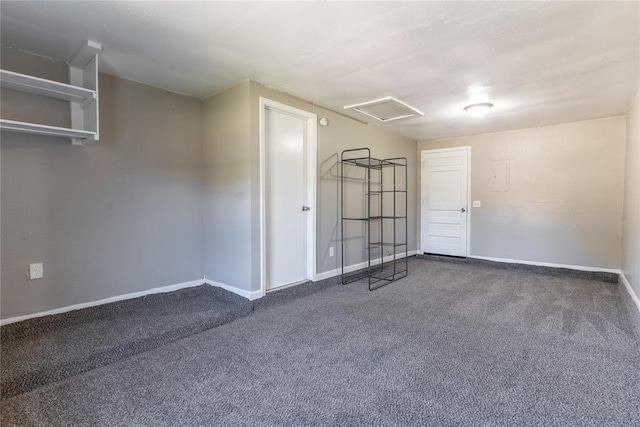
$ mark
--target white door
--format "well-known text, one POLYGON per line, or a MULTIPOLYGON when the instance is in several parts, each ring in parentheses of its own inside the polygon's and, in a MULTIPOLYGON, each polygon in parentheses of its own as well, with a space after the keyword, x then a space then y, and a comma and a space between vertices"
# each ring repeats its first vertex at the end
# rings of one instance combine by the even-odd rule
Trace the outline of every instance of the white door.
POLYGON ((302 208, 307 205, 306 201, 305 120, 300 118, 267 108, 264 116, 266 183, 266 290, 304 281, 307 277, 306 237, 307 211, 302 208))
POLYGON ((421 252, 428 253, 457 256, 467 256, 468 185, 468 174, 469 148, 461 149, 422 151, 421 164, 421 252))

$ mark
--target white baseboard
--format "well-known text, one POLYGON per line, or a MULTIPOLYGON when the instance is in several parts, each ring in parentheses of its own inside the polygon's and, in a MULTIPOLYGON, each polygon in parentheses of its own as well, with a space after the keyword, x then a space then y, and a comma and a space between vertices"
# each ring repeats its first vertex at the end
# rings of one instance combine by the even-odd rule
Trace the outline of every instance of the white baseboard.
POLYGON ((72 305, 47 311, 9 318, 0 320, 0 326, 26 320, 51 315, 58 314, 81 309, 110 303, 125 300, 136 298, 152 294, 172 292, 180 289, 198 286, 205 284, 204 279, 195 280, 157 288, 154 288, 143 291, 120 295, 99 300, 72 305))
POLYGON ((562 264, 522 260, 501 258, 490 257, 469 255, 468 258, 478 259, 504 263, 512 263, 556 268, 562 268, 582 271, 597 272, 603 272, 619 274, 621 273, 620 269, 616 269, 599 267, 591 267, 575 265, 562 264))
POLYGON ((636 293, 635 292, 627 278, 623 272, 621 272, 620 275, 621 280, 636 306, 639 312, 640 312, 640 299, 636 293))
MULTIPOLYGON (((336 268, 336 269, 316 274, 316 281, 322 280, 338 276, 342 273, 340 268, 336 268)), ((355 264, 345 267, 345 273, 356 271, 362 269, 367 268, 367 262, 360 262, 362 263, 355 264)), ((383 258, 383 262, 388 262, 393 260, 393 256, 387 256, 383 258)), ((407 253, 407 256, 412 256, 417 254, 417 250, 412 250, 407 253)), ((404 257, 406 253, 401 253, 396 255, 399 257, 404 257)), ((379 258, 371 261, 374 262, 379 262, 379 258)))
POLYGON ((251 291, 251 292, 248 299, 251 301, 258 299, 264 296, 265 295, 263 292, 259 291, 251 291))
MULTIPOLYGON (((249 291, 221 283, 205 278, 206 282, 214 286, 220 287, 244 297, 252 301, 264 297, 265 293, 258 291, 249 291)), ((319 273, 315 274, 314 282, 337 276, 341 274, 341 269, 335 269, 327 272, 319 273)), ((366 262, 356 264, 352 265, 345 268, 345 272, 350 272, 362 269, 368 267, 366 262)), ((276 291, 290 287, 296 286, 307 281, 302 282, 273 289, 273 291, 276 291)), ((383 259, 384 262, 388 262, 393 260, 393 256, 388 256, 383 259)), ((408 252, 408 256, 415 255, 418 251, 414 250, 408 252)), ((405 252, 395 255, 399 257, 405 257, 405 252)), ((371 262, 378 262, 379 258, 375 260, 371 262)))
POLYGON ((226 290, 246 298, 251 301, 255 300, 264 296, 264 294, 260 291, 251 291, 243 289, 230 285, 214 281, 205 277, 204 280, 206 283, 212 286, 219 287, 226 290))

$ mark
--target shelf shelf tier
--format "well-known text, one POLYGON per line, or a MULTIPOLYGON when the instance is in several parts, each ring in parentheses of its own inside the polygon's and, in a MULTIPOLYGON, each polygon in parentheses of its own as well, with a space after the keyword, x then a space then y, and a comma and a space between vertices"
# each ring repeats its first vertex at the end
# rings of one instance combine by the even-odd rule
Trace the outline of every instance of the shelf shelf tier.
POLYGON ((366 279, 370 279, 372 285, 381 282, 385 282, 380 285, 371 288, 374 289, 385 285, 386 284, 407 276, 408 272, 406 264, 405 265, 399 264, 394 266, 392 261, 387 263, 372 265, 371 270, 365 269, 343 274, 343 278, 344 284, 352 283, 366 279))
POLYGON ((96 91, 55 81, 39 78, 6 70, 0 70, 0 87, 62 100, 84 104, 96 99, 96 91))
POLYGON ((343 163, 366 168, 376 169, 380 169, 385 167, 400 166, 405 166, 407 165, 398 162, 392 161, 388 159, 379 159, 368 157, 358 157, 354 158, 341 159, 343 163))
POLYGON ((407 193, 407 191, 405 190, 372 190, 367 194, 370 195, 377 195, 385 193, 407 193))
POLYGON ((102 48, 99 43, 88 41, 76 53, 69 63, 69 84, 27 75, 7 70, 0 70, 0 87, 51 98, 59 99, 70 102, 70 109, 71 127, 67 128, 5 119, 0 119, 0 130, 41 135, 65 137, 70 138, 73 145, 82 145, 99 139, 98 67, 98 53, 102 48))
POLYGON ((25 133, 73 138, 75 140, 87 142, 92 141, 95 136, 95 132, 46 125, 23 122, 3 119, 0 119, 0 129, 9 131, 25 133))
POLYGON ((341 218, 344 220, 359 221, 366 221, 382 219, 395 219, 393 220, 401 219, 405 219, 408 217, 404 216, 372 216, 370 217, 345 217, 341 218))

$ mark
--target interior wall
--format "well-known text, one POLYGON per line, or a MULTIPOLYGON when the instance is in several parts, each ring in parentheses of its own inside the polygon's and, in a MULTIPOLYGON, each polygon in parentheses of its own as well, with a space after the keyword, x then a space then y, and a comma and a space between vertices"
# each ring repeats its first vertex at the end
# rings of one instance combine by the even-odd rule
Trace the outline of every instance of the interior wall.
MULTIPOLYGON (((342 150, 351 148, 370 147, 372 156, 380 158, 404 156, 408 158, 409 206, 409 232, 408 251, 416 250, 415 231, 416 194, 415 141, 390 133, 378 126, 366 124, 318 106, 312 103, 268 87, 255 81, 251 81, 251 95, 252 205, 252 291, 260 290, 260 261, 259 202, 260 198, 259 153, 259 101, 262 97, 317 114, 318 118, 327 117, 330 124, 326 127, 318 126, 317 175, 317 202, 316 264, 317 273, 330 272, 341 266, 339 194, 338 158, 342 150), (329 257, 329 249, 332 245, 335 249, 335 257, 329 257)), ((365 261, 364 251, 360 250, 348 259, 349 265, 365 261)), ((362 204, 362 198, 351 202, 362 204)))
POLYGON ((472 256, 478 256, 611 269, 620 269, 622 246, 622 221, 625 150, 625 117, 614 117, 529 129, 432 141, 418 142, 418 160, 422 150, 466 146, 471 146, 471 200, 481 200, 481 208, 467 207, 471 215, 470 250, 472 256))
MULTIPOLYGON (((364 124, 323 108, 316 106, 315 111, 319 117, 327 117, 330 124, 326 127, 319 127, 318 169, 318 200, 320 209, 318 217, 318 225, 319 229, 317 246, 318 262, 318 272, 326 272, 341 268, 340 228, 340 181, 339 158, 343 150, 366 147, 370 148, 372 157, 381 158, 407 157, 407 192, 408 218, 407 249, 401 246, 398 250, 411 252, 416 250, 417 175, 415 141, 387 132, 378 127, 364 124), (335 257, 329 257, 329 250, 331 246, 335 247, 335 257)), ((365 170, 345 165, 344 174, 348 179, 345 187, 352 191, 345 191, 345 212, 350 215, 366 212, 364 208, 365 170)), ((362 238, 352 237, 364 235, 364 224, 351 224, 345 228, 348 250, 345 264, 350 265, 366 261, 365 242, 362 238)), ((385 241, 390 241, 391 221, 385 221, 385 241)), ((402 189, 403 170, 397 170, 397 189, 402 189)), ((398 213, 402 213, 403 194, 397 193, 398 213)), ((385 195, 385 209, 392 204, 391 195, 385 195)), ((384 178, 388 184, 391 180, 391 170, 386 170, 384 178)), ((398 230, 397 238, 400 242, 405 233, 398 230)), ((380 174, 373 173, 371 181, 376 181, 380 174)), ((397 227, 404 227, 404 220, 398 220, 397 227)), ((385 247, 383 256, 387 256, 391 248, 385 247)), ((372 236, 377 231, 373 222, 372 236)), ((372 196, 374 204, 377 196, 372 196)), ((385 184, 385 189, 392 188, 385 184)), ((391 210, 384 213, 391 214, 391 210)))
MULTIPOLYGON (((202 101, 100 73, 100 140, 83 147, 72 146, 68 139, 8 132, 1 132, 1 249, 2 259, 1 318, 8 318, 199 279, 203 277, 202 180, 202 101), (43 261, 45 277, 32 281, 27 279, 28 264, 43 261)), ((2 89, 2 117, 61 126, 69 125, 69 103, 2 89)), ((2 68, 67 82, 67 65, 3 47, 2 68)))
POLYGON ((249 82, 245 81, 204 100, 203 124, 204 128, 204 235, 205 239, 204 270, 207 279, 246 290, 251 290, 251 259, 250 254, 252 230, 251 215, 251 161, 249 123, 249 82))
POLYGON ((317 249, 317 273, 328 272, 340 267, 340 262, 337 157, 343 149, 366 146, 370 147, 374 156, 383 157, 408 156, 409 203, 410 209, 409 251, 415 250, 415 189, 416 177, 415 142, 388 132, 378 127, 365 124, 317 106, 312 103, 273 89, 254 81, 248 81, 228 89, 205 100, 205 161, 207 165, 205 175, 205 228, 206 232, 205 271, 206 277, 246 291, 257 292, 260 287, 260 96, 330 119, 329 127, 318 127, 317 249), (212 213, 218 206, 227 206, 224 212, 212 213), (335 257, 329 257, 329 246, 335 247, 335 257), (233 179, 229 180, 224 170, 228 170, 233 179), (226 164, 225 156, 231 156, 230 164, 226 164), (230 247, 228 242, 232 237, 235 241, 230 247))
POLYGON ((626 119, 626 144, 624 206, 623 242, 622 271, 634 290, 636 295, 640 297, 640 108, 639 104, 640 92, 637 93, 626 119))

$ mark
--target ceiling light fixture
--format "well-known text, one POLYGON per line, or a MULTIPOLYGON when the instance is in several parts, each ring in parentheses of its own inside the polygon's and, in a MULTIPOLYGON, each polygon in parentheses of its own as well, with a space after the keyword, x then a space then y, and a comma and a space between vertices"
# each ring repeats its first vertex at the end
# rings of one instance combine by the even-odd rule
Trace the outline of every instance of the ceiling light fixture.
POLYGON ((487 114, 492 107, 493 107, 493 103, 477 103, 468 105, 463 109, 472 117, 477 118, 482 117, 487 114))

